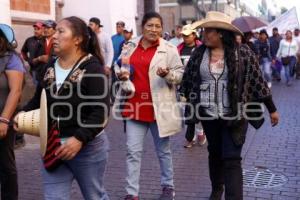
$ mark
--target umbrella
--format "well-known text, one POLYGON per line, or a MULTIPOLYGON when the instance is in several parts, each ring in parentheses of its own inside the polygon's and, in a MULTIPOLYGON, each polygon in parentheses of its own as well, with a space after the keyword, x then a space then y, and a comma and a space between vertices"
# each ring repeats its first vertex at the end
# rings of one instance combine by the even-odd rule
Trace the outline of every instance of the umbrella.
POLYGON ((242 32, 249 32, 253 30, 267 25, 267 24, 256 17, 250 16, 244 16, 237 18, 232 21, 232 24, 239 28, 242 32))

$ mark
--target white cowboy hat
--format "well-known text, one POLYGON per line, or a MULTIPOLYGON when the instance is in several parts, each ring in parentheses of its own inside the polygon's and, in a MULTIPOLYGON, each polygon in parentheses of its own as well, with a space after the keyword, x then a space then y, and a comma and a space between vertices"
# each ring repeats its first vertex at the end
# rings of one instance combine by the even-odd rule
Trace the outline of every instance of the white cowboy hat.
POLYGON ((183 27, 181 33, 182 34, 186 36, 188 36, 193 33, 194 33, 198 32, 193 28, 192 29, 192 24, 188 24, 184 26, 183 27))
POLYGON ((30 135, 40 137, 40 148, 42 156, 44 156, 46 152, 47 144, 48 129, 47 100, 45 91, 43 88, 40 99, 40 109, 38 109, 26 112, 21 112, 18 116, 17 122, 18 126, 18 132, 21 132, 30 135))
POLYGON ((229 16, 223 13, 215 11, 211 11, 207 12, 206 16, 204 19, 197 21, 192 24, 192 28, 195 29, 199 27, 204 28, 217 28, 227 30, 238 33, 242 35, 243 35, 242 31, 238 28, 232 24, 233 19, 229 16))

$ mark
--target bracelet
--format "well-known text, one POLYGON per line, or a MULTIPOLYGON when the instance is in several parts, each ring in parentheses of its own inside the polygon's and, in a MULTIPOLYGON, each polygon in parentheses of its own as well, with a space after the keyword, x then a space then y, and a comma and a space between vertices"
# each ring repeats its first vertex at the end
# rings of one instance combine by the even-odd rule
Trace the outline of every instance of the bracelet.
POLYGON ((0 117, 0 122, 7 124, 11 123, 10 122, 10 120, 6 118, 2 117, 0 117))

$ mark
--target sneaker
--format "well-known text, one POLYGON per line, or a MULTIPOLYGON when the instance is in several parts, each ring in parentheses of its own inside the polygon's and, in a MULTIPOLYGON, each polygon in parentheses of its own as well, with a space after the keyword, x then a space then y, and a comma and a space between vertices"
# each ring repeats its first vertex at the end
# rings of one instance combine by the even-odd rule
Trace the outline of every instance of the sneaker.
POLYGON ((287 83, 288 88, 289 87, 293 84, 289 81, 287 83))
POLYGON ((198 136, 198 141, 201 146, 205 144, 206 142, 206 136, 203 132, 202 134, 198 134, 197 138, 198 136))
POLYGON ((159 200, 174 200, 175 198, 175 192, 173 188, 167 187, 163 187, 162 192, 162 193, 159 198, 159 200))
POLYGON ((185 143, 184 148, 192 148, 195 143, 195 141, 190 141, 192 142, 186 141, 186 145, 185 143))
POLYGON ((129 195, 125 195, 127 196, 123 199, 126 200, 139 200, 138 196, 129 195))

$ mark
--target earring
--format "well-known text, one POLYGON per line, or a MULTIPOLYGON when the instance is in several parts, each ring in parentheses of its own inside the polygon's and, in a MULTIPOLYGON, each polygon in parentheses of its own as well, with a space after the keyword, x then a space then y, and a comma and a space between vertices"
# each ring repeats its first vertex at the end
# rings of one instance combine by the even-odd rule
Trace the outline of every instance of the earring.
POLYGON ((222 35, 218 36, 221 38, 224 36, 222 35))

